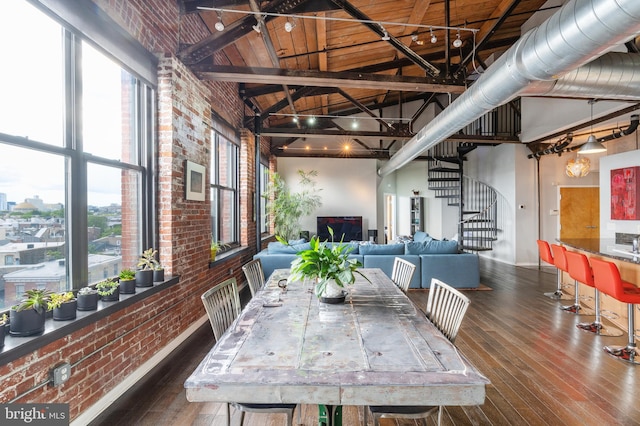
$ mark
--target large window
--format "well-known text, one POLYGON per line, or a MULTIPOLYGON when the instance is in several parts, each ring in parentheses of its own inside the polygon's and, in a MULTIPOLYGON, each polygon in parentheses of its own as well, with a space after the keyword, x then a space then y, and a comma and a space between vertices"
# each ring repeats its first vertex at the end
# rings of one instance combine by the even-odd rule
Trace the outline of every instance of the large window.
POLYGON ((269 178, 270 178, 268 165, 261 162, 259 170, 260 182, 259 200, 260 212, 260 233, 265 234, 269 232, 269 227, 270 219, 268 215, 268 211, 267 207, 269 200, 267 199, 268 193, 269 178))
POLYGON ((211 169, 210 177, 211 191, 212 240, 224 243, 226 247, 238 245, 239 241, 238 230, 239 217, 237 208, 239 200, 238 191, 238 168, 239 150, 238 145, 226 138, 219 132, 212 130, 211 169))
POLYGON ((117 274, 121 268, 132 266, 151 236, 142 220, 151 197, 143 196, 150 171, 148 165, 141 162, 151 148, 151 132, 144 131, 152 127, 153 89, 65 24, 46 15, 26 1, 0 1, 0 49, 9 60, 0 69, 1 92, 0 101, 0 262, 0 310, 8 308, 28 289, 45 288, 55 292, 79 288, 117 274))

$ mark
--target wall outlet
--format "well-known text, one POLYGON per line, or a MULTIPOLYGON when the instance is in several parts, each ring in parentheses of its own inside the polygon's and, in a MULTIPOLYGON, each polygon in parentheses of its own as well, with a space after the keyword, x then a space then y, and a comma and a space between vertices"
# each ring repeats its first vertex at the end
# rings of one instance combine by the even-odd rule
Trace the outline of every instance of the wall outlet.
POLYGON ((71 365, 68 363, 63 363, 53 368, 50 373, 51 375, 52 386, 58 386, 66 382, 70 378, 71 372, 71 365))

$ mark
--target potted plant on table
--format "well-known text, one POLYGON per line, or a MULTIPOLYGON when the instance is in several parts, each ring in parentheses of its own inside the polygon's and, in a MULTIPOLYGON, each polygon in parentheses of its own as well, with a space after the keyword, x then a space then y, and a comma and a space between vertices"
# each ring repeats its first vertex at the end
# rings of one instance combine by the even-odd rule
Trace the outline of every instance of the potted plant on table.
POLYGON ((122 294, 134 294, 136 291, 136 272, 131 269, 124 268, 120 271, 119 276, 119 292, 122 294))
POLYGON ((58 293, 52 293, 48 302, 48 309, 53 311, 53 319, 59 321, 71 320, 76 318, 77 302, 76 298, 74 296, 73 292, 69 291, 70 292, 58 293))
POLYGON ((152 248, 149 248, 143 252, 139 259, 137 266, 136 275, 136 287, 149 287, 153 286, 153 270, 156 263, 156 259, 155 258, 157 251, 152 248))
POLYGON ((24 337, 39 334, 44 331, 45 317, 51 293, 49 290, 41 289, 32 289, 26 291, 19 305, 11 306, 9 318, 10 332, 12 336, 24 337))
POLYGON ((119 300, 119 282, 110 278, 108 278, 96 284, 96 288, 98 295, 100 295, 103 302, 110 302, 119 300))
MULTIPOLYGON (((356 273, 370 282, 368 278, 357 269, 363 266, 361 262, 356 259, 348 259, 349 253, 353 250, 352 246, 343 243, 342 239, 337 245, 333 241, 333 228, 327 227, 332 239, 330 245, 327 241, 321 242, 317 236, 311 237, 309 249, 299 251, 296 255, 296 260, 292 260, 289 281, 297 281, 308 279, 316 280, 315 293, 321 301, 329 303, 339 303, 343 302, 346 294, 344 290, 346 286, 355 283, 356 273)), ((281 237, 276 237, 282 244, 289 244, 281 237)))
POLYGON ((77 310, 82 311, 87 311, 96 310, 99 297, 97 290, 91 287, 83 287, 78 291, 77 298, 77 310))

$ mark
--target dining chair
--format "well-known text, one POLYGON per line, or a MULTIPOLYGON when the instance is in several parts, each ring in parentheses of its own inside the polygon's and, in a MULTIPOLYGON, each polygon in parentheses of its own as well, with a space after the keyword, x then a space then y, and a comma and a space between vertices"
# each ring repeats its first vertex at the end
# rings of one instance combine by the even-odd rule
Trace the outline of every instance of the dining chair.
POLYGON ((408 291, 410 283, 415 271, 416 266, 408 261, 398 257, 397 256, 394 260, 393 268, 391 278, 394 283, 405 293, 408 291))
MULTIPOLYGON (((211 324, 216 342, 220 340, 225 331, 230 327, 239 315, 241 311, 241 305, 238 292, 236 278, 229 278, 211 289, 205 292, 201 297, 211 324)), ((227 425, 230 425, 231 421, 230 405, 241 412, 240 424, 243 424, 245 412, 266 413, 285 413, 287 420, 287 426, 292 426, 293 418, 293 413, 297 404, 260 404, 231 402, 226 404, 227 425)))
POLYGON ((241 267, 246 277, 252 297, 254 297, 256 292, 264 286, 265 280, 264 274, 262 266, 260 259, 253 259, 241 267))
MULTIPOLYGON (((432 278, 428 296, 427 306, 425 312, 427 317, 449 340, 454 344, 459 328, 471 301, 459 291, 436 278, 432 278)), ((373 416, 374 426, 379 425, 379 419, 384 418, 407 419, 421 420, 423 425, 427 426, 427 417, 438 411, 437 424, 441 426, 443 406, 368 406, 373 416)), ((364 418, 365 426, 367 422, 367 408, 365 406, 364 418)))

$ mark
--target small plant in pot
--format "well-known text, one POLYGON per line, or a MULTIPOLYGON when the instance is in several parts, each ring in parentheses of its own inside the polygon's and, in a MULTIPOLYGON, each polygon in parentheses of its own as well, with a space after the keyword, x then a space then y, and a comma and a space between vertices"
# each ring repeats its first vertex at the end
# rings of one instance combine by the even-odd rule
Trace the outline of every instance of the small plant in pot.
POLYGON ((159 261, 156 260, 154 264, 153 271, 153 281, 156 282, 163 282, 164 280, 164 268, 159 261))
POLYGON ((155 258, 157 251, 152 248, 149 248, 143 252, 139 259, 137 266, 136 275, 136 286, 141 287, 148 287, 153 286, 153 270, 156 263, 156 259, 155 258))
POLYGON ((110 302, 119 300, 119 282, 110 278, 108 278, 96 284, 96 289, 101 298, 103 302, 110 302))
MULTIPOLYGON (((327 227, 332 239, 331 245, 327 241, 321 242, 317 236, 311 237, 309 249, 299 251, 296 255, 296 259, 291 262, 290 281, 300 281, 306 279, 315 280, 315 294, 322 302, 331 303, 340 303, 344 301, 345 295, 345 287, 354 283, 356 273, 370 282, 371 281, 357 269, 363 266, 361 262, 355 259, 348 259, 348 255, 354 249, 341 241, 337 244, 333 243, 333 228, 327 227)), ((278 241, 288 245, 287 241, 277 236, 278 241)))
POLYGON ((125 269, 120 270, 119 277, 119 292, 122 294, 134 294, 136 291, 136 272, 131 269, 125 269))
POLYGON ((96 310, 99 298, 98 291, 91 287, 83 287, 78 291, 77 296, 77 310, 82 311, 89 311, 96 310))
POLYGON ((8 317, 6 313, 3 313, 0 317, 0 348, 4 346, 5 334, 6 334, 5 329, 8 323, 8 317))
POLYGON ((211 262, 215 261, 218 252, 223 249, 229 247, 228 245, 219 241, 212 241, 210 247, 210 260, 211 262))
POLYGON ((26 291, 19 305, 12 306, 10 310, 10 333, 12 336, 25 337, 40 334, 44 331, 45 315, 50 298, 51 292, 44 289, 32 289, 26 291))
POLYGON ((76 318, 77 302, 76 298, 74 296, 73 292, 69 291, 69 292, 51 294, 48 303, 48 309, 53 311, 53 319, 59 321, 72 320, 76 318))

